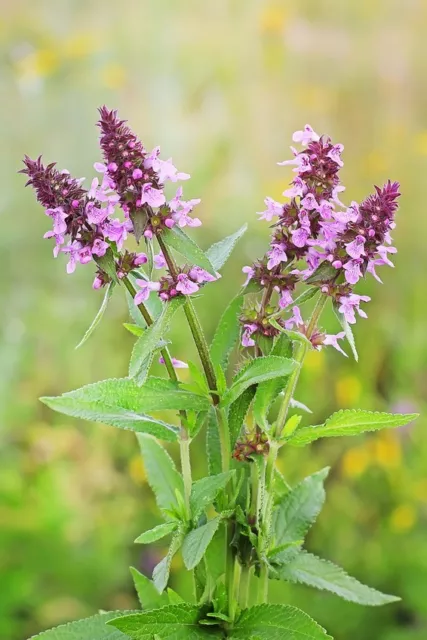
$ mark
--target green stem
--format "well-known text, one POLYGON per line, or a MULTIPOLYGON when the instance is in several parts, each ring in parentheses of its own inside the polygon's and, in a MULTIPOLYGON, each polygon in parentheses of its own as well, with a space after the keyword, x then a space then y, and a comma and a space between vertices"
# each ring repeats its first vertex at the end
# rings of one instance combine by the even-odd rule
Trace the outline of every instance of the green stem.
POLYGON ((186 507, 188 512, 187 516, 190 517, 190 498, 192 486, 192 476, 190 454, 190 441, 187 430, 183 427, 180 428, 180 453, 181 465, 184 487, 184 495, 186 507))
POLYGON ((220 442, 222 463, 222 471, 224 472, 229 470, 230 466, 231 455, 230 438, 228 428, 228 422, 225 410, 220 408, 216 405, 215 410, 217 419, 220 442))
POLYGON ((237 558, 232 553, 230 549, 230 557, 229 557, 231 569, 228 574, 228 614, 231 620, 232 624, 235 618, 239 596, 240 588, 241 566, 237 558))
POLYGON ((239 600, 239 605, 241 609, 246 609, 248 606, 252 568, 247 565, 243 565, 241 571, 240 585, 239 600))
POLYGON ((260 568, 260 576, 258 581, 257 600, 257 604, 262 604, 267 603, 268 597, 268 566, 264 561, 260 568))

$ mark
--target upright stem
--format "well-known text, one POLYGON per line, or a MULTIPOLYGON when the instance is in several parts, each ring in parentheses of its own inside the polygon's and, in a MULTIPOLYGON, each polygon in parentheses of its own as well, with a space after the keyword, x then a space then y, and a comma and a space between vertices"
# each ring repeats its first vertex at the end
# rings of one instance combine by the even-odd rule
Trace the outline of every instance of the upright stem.
POLYGON ((240 589, 239 598, 239 605, 242 610, 248 607, 251 577, 252 568, 247 565, 243 565, 241 569, 240 589))

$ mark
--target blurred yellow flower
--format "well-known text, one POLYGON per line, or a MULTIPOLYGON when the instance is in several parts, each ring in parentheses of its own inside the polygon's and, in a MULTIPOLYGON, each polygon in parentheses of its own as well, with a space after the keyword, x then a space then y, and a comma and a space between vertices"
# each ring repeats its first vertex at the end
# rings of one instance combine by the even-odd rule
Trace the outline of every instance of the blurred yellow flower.
POLYGON ((283 29, 287 16, 287 9, 283 6, 276 5, 274 6, 269 6, 264 8, 260 16, 260 26, 262 31, 279 32, 283 29))
POLYGON ((427 156, 427 131, 421 131, 415 136, 414 141, 413 140, 415 152, 421 155, 427 156))
POLYGON ((389 165, 386 155, 382 152, 378 150, 374 150, 367 156, 365 165, 367 170, 367 174, 370 175, 377 176, 378 173, 386 171, 389 165))
POLYGON ((60 58, 57 52, 53 49, 41 49, 39 50, 33 51, 27 55, 18 62, 18 73, 24 77, 47 77, 53 74, 58 68, 60 64, 60 58))
POLYGON ((385 431, 379 435, 371 442, 372 446, 373 456, 377 464, 386 468, 395 468, 399 466, 401 462, 401 454, 400 443, 395 433, 385 431))
POLYGON ((111 63, 105 67, 102 71, 101 76, 102 81, 104 85, 111 89, 116 89, 120 88, 125 84, 126 78, 126 72, 124 68, 120 64, 116 63, 111 63))
POLYGON ((347 375, 338 379, 335 386, 335 393, 338 405, 346 407, 356 404, 359 400, 362 389, 359 379, 352 375, 347 375))
POLYGON ((370 456, 369 452, 364 446, 350 449, 344 454, 341 465, 343 474, 350 478, 356 477, 362 474, 370 464, 370 456))
POLYGON ((142 461, 141 456, 137 455, 130 460, 129 465, 129 472, 132 479, 136 484, 144 484, 146 481, 146 475, 144 466, 142 461))
POLYGON ((306 356, 304 365, 306 369, 307 369, 309 373, 317 373, 321 372, 324 367, 325 360, 323 352, 309 351, 306 356))
POLYGON ((402 504, 395 509, 391 515, 390 520, 390 525, 391 529, 397 532, 404 532, 412 529, 417 519, 416 512, 413 506, 408 504, 402 504))
POLYGON ((76 59, 85 57, 100 49, 100 39, 95 36, 92 32, 82 32, 80 33, 73 33, 64 43, 63 48, 63 52, 66 57, 70 59, 76 59))

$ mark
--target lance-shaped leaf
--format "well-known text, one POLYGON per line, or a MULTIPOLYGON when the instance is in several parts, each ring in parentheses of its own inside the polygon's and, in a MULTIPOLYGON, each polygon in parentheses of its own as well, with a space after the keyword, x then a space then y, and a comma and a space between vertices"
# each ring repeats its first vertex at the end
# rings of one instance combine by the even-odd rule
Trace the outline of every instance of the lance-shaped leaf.
POLYGON ((198 565, 217 530, 222 518, 220 515, 205 524, 189 532, 183 541, 182 550, 183 558, 186 568, 189 570, 193 569, 197 565, 198 565))
MULTIPOLYGON (((253 406, 253 411, 256 422, 265 429, 268 427, 267 419, 269 410, 272 404, 279 394, 285 387, 289 376, 285 376, 264 382, 258 385, 255 396, 253 406)), ((287 358, 291 358, 293 349, 291 339, 285 334, 281 334, 277 340, 272 350, 271 355, 275 355, 287 358)))
MULTIPOLYGON (((113 406, 96 401, 88 401, 63 395, 56 397, 45 397, 39 398, 42 402, 54 410, 66 415, 104 424, 131 431, 150 434, 160 439, 170 441, 176 441, 179 430, 175 425, 171 425, 153 417, 117 406, 113 406)), ((112 397, 111 402, 115 401, 112 397)))
POLYGON ((132 378, 138 374, 145 361, 155 349, 156 350, 169 329, 170 323, 174 315, 178 309, 185 301, 185 296, 178 296, 166 304, 160 316, 156 322, 146 329, 146 330, 136 342, 133 349, 129 367, 129 374, 132 378))
POLYGON ((161 524, 157 526, 152 529, 146 531, 135 539, 135 543, 146 544, 150 544, 161 539, 165 537, 174 531, 177 527, 177 522, 167 522, 161 524))
POLYGON ((230 353, 234 347, 240 335, 240 327, 238 319, 244 300, 244 295, 240 294, 233 299, 225 310, 219 322, 210 347, 210 353, 212 361, 215 365, 220 365, 226 367, 230 353))
POLYGON ((222 240, 214 244, 207 250, 206 254, 212 265, 216 271, 219 271, 220 269, 226 262, 238 241, 247 230, 247 224, 245 224, 234 233, 228 236, 222 240))
POLYGON ((205 253, 202 250, 182 229, 175 225, 175 226, 164 231, 162 238, 166 244, 182 255, 189 263, 200 267, 215 277, 216 273, 216 270, 205 253))
POLYGON ((95 330, 100 323, 103 317, 109 301, 112 295, 114 287, 114 283, 110 282, 106 287, 104 297, 100 308, 93 321, 85 333, 81 340, 75 348, 77 349, 81 347, 89 338, 95 330))
POLYGON ((328 591, 348 601, 367 606, 379 606, 399 601, 398 597, 382 593, 361 583, 356 579, 350 576, 340 567, 330 562, 305 551, 300 551, 296 556, 283 566, 275 567, 278 578, 293 583, 302 583, 319 589, 328 591))
POLYGON ((323 437, 350 436, 357 435, 364 432, 380 430, 386 428, 394 428, 403 426, 411 422, 417 418, 419 414, 392 414, 377 412, 373 412, 362 410, 340 410, 332 415, 324 424, 315 426, 305 427, 298 429, 288 442, 295 446, 302 446, 323 437))
POLYGON ((273 525, 275 537, 275 546, 277 547, 286 543, 290 543, 304 538, 309 529, 316 519, 324 503, 325 498, 324 481, 329 471, 328 467, 307 477, 288 493, 284 497, 274 512, 273 517, 273 525))
POLYGON ((136 569, 132 567, 130 569, 140 604, 143 609, 153 609, 163 607, 170 603, 166 593, 159 594, 152 581, 136 569))
POLYGON ((250 386, 230 405, 228 415, 228 428, 230 436, 230 443, 232 448, 233 448, 241 432, 245 420, 255 393, 255 386, 250 386))
POLYGON ((234 470, 211 476, 205 477, 193 483, 190 498, 190 509, 192 517, 195 521, 205 509, 214 502, 220 490, 224 488, 231 477, 235 474, 234 470))
POLYGON ((158 592, 162 594, 168 583, 170 572, 171 564, 174 556, 181 546, 183 538, 181 530, 177 530, 174 535, 167 554, 165 558, 154 568, 152 577, 153 579, 153 583, 158 592))
POLYGON ((247 640, 251 638, 260 640, 332 640, 325 630, 309 616, 298 608, 289 605, 267 604, 262 604, 244 610, 233 627, 231 640, 247 640))
POLYGON ((143 459, 148 482, 155 495, 157 503, 160 509, 172 510, 178 506, 176 491, 184 496, 184 489, 182 476, 178 472, 172 459, 166 451, 154 438, 141 434, 137 435, 143 459))
POLYGON ((119 281, 117 276, 115 258, 112 250, 110 246, 106 252, 103 256, 98 256, 94 255, 92 256, 97 265, 101 268, 100 269, 106 273, 114 283, 119 284, 119 281))
POLYGON ((222 398, 221 406, 226 406, 235 400, 250 386, 272 379, 285 376, 291 373, 298 365, 294 360, 277 356, 269 355, 270 356, 260 357, 250 361, 240 370, 233 380, 232 386, 227 391, 222 398))
POLYGON ((305 281, 305 283, 310 284, 316 284, 325 282, 329 281, 337 276, 337 271, 332 265, 329 261, 325 260, 319 265, 312 275, 308 277, 305 281))
POLYGON ((117 629, 107 624, 111 620, 118 620, 121 615, 126 616, 134 612, 115 611, 100 614, 84 619, 68 623, 43 632, 30 638, 30 640, 125 640, 129 637, 117 629))
POLYGON ((299 306, 303 304, 311 299, 319 292, 319 288, 315 286, 309 288, 304 290, 304 291, 291 303, 293 307, 295 305, 299 306))
POLYGON ((199 625, 202 615, 198 606, 189 604, 168 605, 160 610, 148 611, 126 616, 108 622, 133 640, 151 640, 155 638, 161 640, 210 640, 216 635, 199 625))
POLYGON ((208 466, 209 475, 212 476, 219 474, 222 470, 221 451, 221 447, 217 414, 214 407, 211 407, 208 414, 207 420, 206 443, 206 447, 208 466))

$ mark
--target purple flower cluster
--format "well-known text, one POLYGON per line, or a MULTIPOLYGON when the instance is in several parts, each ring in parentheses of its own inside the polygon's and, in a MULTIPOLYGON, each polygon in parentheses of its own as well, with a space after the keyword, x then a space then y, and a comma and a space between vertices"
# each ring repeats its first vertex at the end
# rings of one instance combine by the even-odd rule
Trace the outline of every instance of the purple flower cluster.
MULTIPOLYGON (((243 269, 248 279, 257 282, 264 290, 265 294, 257 323, 248 322, 248 314, 242 316, 243 331, 242 342, 243 346, 254 346, 253 333, 266 333, 258 328, 265 320, 265 301, 269 302, 274 290, 279 294, 278 308, 285 309, 292 306, 292 295, 297 282, 308 280, 321 288, 322 292, 332 297, 349 323, 356 322, 356 312, 363 318, 366 314, 360 307, 361 302, 368 302, 371 298, 353 293, 353 286, 368 272, 379 280, 375 268, 385 264, 393 266, 388 255, 396 253, 389 233, 395 228, 394 216, 398 206, 399 184, 389 182, 381 188, 375 186, 375 193, 359 204, 353 201, 348 207, 341 202, 340 195, 346 188, 340 183, 339 172, 343 165, 341 157, 343 145, 333 144, 329 137, 319 135, 307 124, 303 130, 295 132, 292 141, 302 143, 304 148, 301 152, 291 147, 294 158, 277 164, 282 165, 293 165, 296 176, 284 194, 290 200, 286 205, 266 197, 266 209, 258 215, 269 222, 275 221, 269 250, 263 259, 243 269)), ((305 331, 299 308, 293 305, 291 318, 283 322, 287 329, 293 327, 305 331)), ((337 340, 343 336, 324 336, 323 344, 331 344, 338 349, 337 340)), ((318 335, 316 347, 321 345, 318 335)))

